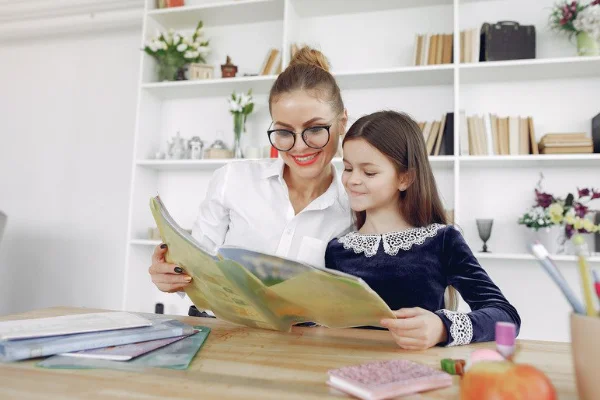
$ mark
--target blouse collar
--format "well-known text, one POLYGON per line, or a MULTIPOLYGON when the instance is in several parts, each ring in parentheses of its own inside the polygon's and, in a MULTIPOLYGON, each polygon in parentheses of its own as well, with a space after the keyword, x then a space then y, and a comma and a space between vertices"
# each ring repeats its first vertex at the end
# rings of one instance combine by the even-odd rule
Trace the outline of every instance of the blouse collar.
POLYGON ((364 253, 366 257, 373 257, 378 251, 380 242, 383 241, 384 252, 391 256, 395 256, 401 249, 406 251, 411 249, 414 244, 423 244, 426 238, 434 237, 437 233, 444 225, 435 223, 424 227, 413 228, 382 234, 364 234, 357 232, 351 232, 339 238, 338 241, 343 245, 345 249, 352 249, 357 254, 364 253))

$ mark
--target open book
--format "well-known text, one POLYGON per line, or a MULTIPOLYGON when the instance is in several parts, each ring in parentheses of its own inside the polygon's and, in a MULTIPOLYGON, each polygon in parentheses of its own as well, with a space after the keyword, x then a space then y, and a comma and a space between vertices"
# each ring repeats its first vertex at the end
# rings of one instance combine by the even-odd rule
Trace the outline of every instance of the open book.
POLYGON ((162 239, 168 246, 166 257, 167 262, 177 264, 194 280, 185 288, 186 293, 199 310, 208 309, 221 319, 248 326, 275 330, 288 331, 292 325, 303 322, 314 322, 321 325, 334 328, 365 326, 380 326, 379 321, 383 318, 396 318, 389 307, 362 279, 334 270, 324 269, 279 257, 236 247, 221 246, 215 255, 202 248, 190 234, 177 225, 158 196, 150 199, 150 206, 162 239))

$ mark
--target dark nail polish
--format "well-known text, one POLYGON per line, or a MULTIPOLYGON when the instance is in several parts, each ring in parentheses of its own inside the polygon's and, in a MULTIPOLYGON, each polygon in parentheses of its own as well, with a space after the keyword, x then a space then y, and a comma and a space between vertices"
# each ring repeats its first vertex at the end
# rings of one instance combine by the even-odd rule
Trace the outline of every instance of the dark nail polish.
POLYGON ((179 274, 183 272, 183 269, 179 267, 175 267, 174 270, 174 272, 179 274))
POLYGON ((161 250, 162 249, 164 249, 168 246, 167 245, 163 243, 163 244, 160 245, 161 250))

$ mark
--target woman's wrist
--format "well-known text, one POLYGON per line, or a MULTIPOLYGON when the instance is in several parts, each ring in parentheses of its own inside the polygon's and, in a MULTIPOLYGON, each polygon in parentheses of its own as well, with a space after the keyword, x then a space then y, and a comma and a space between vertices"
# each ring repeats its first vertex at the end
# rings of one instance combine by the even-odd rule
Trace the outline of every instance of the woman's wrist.
POLYGON ((448 333, 446 329, 446 327, 442 320, 442 319, 438 314, 439 334, 437 343, 446 343, 448 339, 448 333))

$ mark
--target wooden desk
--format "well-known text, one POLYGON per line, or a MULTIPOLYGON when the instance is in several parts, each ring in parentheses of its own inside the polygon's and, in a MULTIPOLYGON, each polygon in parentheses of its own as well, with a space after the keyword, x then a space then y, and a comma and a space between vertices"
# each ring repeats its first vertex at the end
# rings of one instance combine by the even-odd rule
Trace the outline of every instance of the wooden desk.
MULTIPOLYGON (((214 319, 186 317, 177 317, 186 323, 211 327, 212 332, 187 371, 152 369, 143 373, 108 370, 51 370, 35 367, 35 360, 0 365, 0 399, 95 399, 104 398, 153 400, 158 399, 237 399, 241 398, 282 399, 307 399, 350 398, 326 385, 326 370, 379 359, 406 358, 439 368, 441 358, 466 358, 474 348, 494 347, 494 343, 489 343, 449 348, 434 348, 420 352, 403 351, 396 346, 388 332, 358 329, 296 328, 290 333, 245 328, 214 319)), ((521 341, 517 362, 534 364, 547 374, 557 389, 560 399, 577 399, 569 344, 548 342, 521 341)), ((16 315, 0 317, 0 320, 41 317, 100 311, 76 308, 52 308, 16 315)), ((455 386, 414 396, 410 399, 457 399, 459 378, 455 376, 455 386)))

